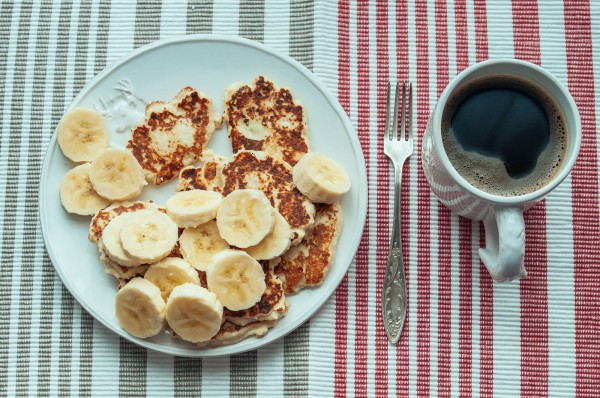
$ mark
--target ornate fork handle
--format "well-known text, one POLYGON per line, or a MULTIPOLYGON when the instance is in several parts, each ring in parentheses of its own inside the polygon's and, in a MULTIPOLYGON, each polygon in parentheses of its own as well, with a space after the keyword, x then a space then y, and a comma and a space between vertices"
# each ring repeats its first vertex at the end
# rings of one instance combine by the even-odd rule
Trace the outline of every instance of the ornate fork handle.
POLYGON ((399 83, 396 84, 393 109, 391 105, 391 83, 388 83, 386 129, 383 135, 385 155, 389 157, 393 164, 395 173, 393 226, 391 238, 390 252, 383 284, 382 299, 382 317, 388 339, 392 344, 396 344, 401 336, 407 311, 407 297, 405 273, 402 254, 402 246, 400 228, 400 194, 403 165, 413 152, 412 108, 412 86, 410 82, 403 82, 402 87, 401 128, 398 136, 398 102, 400 87, 399 83), (405 118, 408 114, 408 124, 405 118))
POLYGON ((390 249, 383 286, 382 297, 382 301, 383 321, 389 341, 393 344, 397 343, 401 336, 406 315, 407 309, 406 281, 403 261, 400 222, 400 190, 402 175, 402 165, 399 166, 394 164, 395 173, 394 194, 394 204, 393 225, 390 249))

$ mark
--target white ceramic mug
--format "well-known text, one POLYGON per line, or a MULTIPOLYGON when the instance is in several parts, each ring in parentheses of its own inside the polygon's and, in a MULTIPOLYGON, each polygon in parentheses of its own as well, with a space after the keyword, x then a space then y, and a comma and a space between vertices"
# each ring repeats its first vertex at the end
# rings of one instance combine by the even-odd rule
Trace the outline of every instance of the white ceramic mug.
POLYGON ((508 281, 527 276, 523 263, 525 247, 525 229, 523 212, 550 193, 568 174, 575 163, 581 144, 581 122, 575 102, 566 88, 552 75, 540 67, 524 61, 505 59, 481 62, 466 69, 454 78, 441 95, 431 115, 423 137, 422 152, 422 162, 425 174, 432 190, 442 203, 455 213, 473 220, 483 220, 486 234, 486 247, 479 249, 479 256, 495 281, 508 281), (448 157, 443 144, 441 127, 443 112, 447 102, 456 92, 473 80, 493 76, 514 76, 527 81, 546 92, 554 101, 563 113, 567 130, 567 141, 566 156, 554 178, 537 190, 523 195, 515 196, 499 196, 481 190, 473 186, 455 170, 448 157))

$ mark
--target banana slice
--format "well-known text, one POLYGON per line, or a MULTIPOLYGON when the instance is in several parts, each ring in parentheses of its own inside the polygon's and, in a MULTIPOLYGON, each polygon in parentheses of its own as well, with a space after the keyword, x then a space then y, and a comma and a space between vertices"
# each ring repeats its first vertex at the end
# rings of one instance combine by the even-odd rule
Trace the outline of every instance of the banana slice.
POLYGON ((215 335, 220 330, 223 313, 223 307, 215 294, 198 285, 190 283, 185 283, 174 288, 169 297, 166 308, 166 318, 169 325, 177 335, 184 339, 194 343, 198 343, 207 341, 215 335))
POLYGON ((265 274, 262 267, 258 262, 245 252, 236 250, 225 250, 215 255, 206 270, 207 284, 210 291, 214 292, 223 305, 232 311, 236 311, 246 309, 252 306, 260 300, 266 288, 265 278, 265 274))
POLYGON ((257 244, 271 231, 274 221, 271 204, 262 191, 250 189, 240 189, 232 192, 226 197, 222 201, 217 212, 217 223, 221 236, 231 245, 241 248, 246 248, 257 244))
POLYGON ((350 181, 343 167, 326 156, 320 153, 313 152, 309 152, 302 157, 298 163, 294 166, 292 174, 294 183, 300 192, 309 198, 313 202, 330 204, 338 200, 341 195, 347 192, 350 188, 350 181))
POLYGON ((64 155, 68 158, 75 162, 92 161, 108 146, 108 134, 105 121, 101 114, 90 109, 77 108, 64 115, 58 126, 57 139, 59 145, 64 155))
POLYGON ((222 250, 229 249, 230 245, 219 235, 219 230, 215 221, 211 220, 195 228, 186 228, 179 238, 179 249, 184 259, 190 263, 195 268, 201 271, 205 271, 207 266, 211 261, 214 255, 222 250))
POLYGON ((243 250, 257 260, 270 260, 284 253, 290 247, 292 236, 291 228, 286 220, 277 210, 273 208, 274 220, 274 225, 272 230, 258 245, 252 246, 243 250))
POLYGON ((126 151, 113 148, 107 148, 91 163, 90 179, 95 190, 102 196, 108 199, 117 201, 126 200, 134 198, 140 194, 147 183, 144 176, 142 168, 132 154, 126 151))
POLYGON ((160 289, 163 299, 166 301, 174 288, 185 283, 190 283, 200 285, 200 280, 197 271, 184 260, 176 257, 168 257, 151 266, 144 275, 144 279, 150 281, 160 289))
POLYGON ((216 218, 218 208, 222 200, 222 195, 217 192, 196 189, 188 191, 178 192, 169 199, 166 203, 167 214, 182 228, 193 227, 200 225, 216 218))
POLYGON ((97 194, 92 185, 89 176, 91 166, 90 163, 85 163, 74 168, 67 172, 63 178, 59 190, 61 203, 67 212, 80 215, 93 215, 110 204, 109 200, 104 198, 97 194))
POLYGON ((115 303, 116 317, 122 327, 130 334, 139 338, 145 338, 155 336, 164 328, 165 322, 165 311, 166 305, 161 295, 160 289, 150 282, 137 276, 131 280, 117 293, 115 303))
POLYGON ((123 213, 112 219, 104 229, 101 239, 105 252, 111 260, 122 266, 129 267, 133 267, 141 265, 142 263, 136 259, 128 255, 124 250, 121 242, 120 233, 124 221, 134 213, 123 213))
POLYGON ((126 254, 142 263, 153 263, 158 261, 167 256, 173 250, 178 238, 178 229, 177 224, 164 213, 154 210, 148 210, 144 209, 131 213, 122 224, 120 234, 121 244, 126 254))

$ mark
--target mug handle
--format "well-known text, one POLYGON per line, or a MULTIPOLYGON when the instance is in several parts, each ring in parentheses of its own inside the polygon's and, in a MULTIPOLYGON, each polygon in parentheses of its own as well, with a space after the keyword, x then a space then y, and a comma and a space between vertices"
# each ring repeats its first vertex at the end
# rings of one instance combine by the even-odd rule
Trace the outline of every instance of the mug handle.
POLYGON ((480 248, 478 252, 480 258, 488 270, 493 279, 500 282, 509 281, 514 279, 526 277, 526 271, 524 267, 525 235, 525 226, 523 216, 523 208, 519 207, 494 207, 484 220, 486 243, 486 248, 480 248))

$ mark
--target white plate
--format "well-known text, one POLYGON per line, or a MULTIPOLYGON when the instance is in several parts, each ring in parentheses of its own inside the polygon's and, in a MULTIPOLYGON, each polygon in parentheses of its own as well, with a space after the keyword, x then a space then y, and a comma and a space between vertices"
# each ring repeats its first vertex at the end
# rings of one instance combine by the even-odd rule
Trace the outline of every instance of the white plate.
MULTIPOLYGON (((347 116, 337 101, 309 70, 294 60, 258 43, 243 39, 208 35, 195 35, 155 42, 137 50, 107 68, 88 83, 74 100, 69 109, 76 107, 98 107, 101 100, 109 107, 117 112, 131 106, 139 110, 144 101, 169 100, 182 88, 189 85, 208 94, 220 112, 224 89, 231 83, 239 81, 251 83, 257 75, 264 75, 280 86, 288 86, 296 99, 302 101, 306 110, 311 150, 323 152, 344 166, 350 176, 352 188, 343 198, 344 226, 339 242, 334 264, 323 284, 317 288, 306 289, 288 299, 291 304, 288 314, 281 320, 262 338, 250 338, 233 345, 216 348, 201 348, 172 338, 165 333, 150 339, 137 339, 126 333, 119 325, 114 314, 116 287, 115 279, 104 272, 98 257, 97 247, 87 241, 89 218, 67 214, 61 206, 59 196, 59 186, 63 175, 75 165, 64 157, 56 142, 56 133, 52 138, 43 166, 39 204, 43 234, 49 256, 64 284, 85 309, 104 325, 125 338, 145 347, 170 354, 197 357, 228 355, 258 348, 291 332, 312 316, 334 291, 346 273, 359 244, 366 216, 367 200, 367 184, 364 158, 357 137, 347 116), (115 88, 123 81, 127 81, 134 96, 125 96, 115 88)), ((139 199, 152 199, 162 205, 175 190, 175 180, 159 187, 147 186, 139 199)), ((209 145, 217 153, 229 155, 231 151, 225 127, 216 131, 209 145)), ((111 131, 111 146, 123 148, 131 134, 111 131)))

